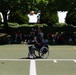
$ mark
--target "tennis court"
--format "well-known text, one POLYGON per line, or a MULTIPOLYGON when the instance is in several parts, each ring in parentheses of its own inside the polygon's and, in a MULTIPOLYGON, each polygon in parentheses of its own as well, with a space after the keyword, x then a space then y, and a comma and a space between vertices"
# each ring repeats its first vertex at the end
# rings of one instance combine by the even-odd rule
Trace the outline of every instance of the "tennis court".
MULTIPOLYGON (((0 48, 0 59, 14 59, 27 58, 28 52, 28 46, 30 45, 24 44, 20 44, 16 45, 18 44, 14 44, 12 45, 1 45, 0 48)), ((59 46, 49 46, 50 53, 48 59, 75 59, 76 57, 76 46, 70 46, 66 45, 62 46, 63 45, 59 46)))
POLYGON ((32 60, 34 59, 28 60, 29 59, 25 60, 26 59, 22 60, 24 59, 21 59, 17 60, 0 60, 0 74, 3 75, 76 75, 76 61, 70 60, 66 61, 68 60, 60 61, 59 60, 55 62, 55 59, 54 61, 52 60, 45 60, 47 59, 41 60, 32 60))
POLYGON ((68 61, 64 60, 66 61, 59 61, 56 63, 52 61, 48 61, 44 62, 43 60, 43 62, 41 61, 37 62, 37 75, 76 75, 76 63, 75 63, 72 61, 68 61))
POLYGON ((28 45, 22 44, 15 44, 13 45, 1 45, 0 48, 0 74, 3 75, 76 75, 76 46, 67 46, 69 45, 61 46, 49 46, 50 50, 50 54, 48 58, 49 59, 26 59, 28 54, 28 45))
POLYGON ((29 75, 29 66, 30 68, 29 62, 22 62, 16 61, 12 60, 14 61, 10 61, 6 60, 8 61, 0 61, 0 75, 29 75))

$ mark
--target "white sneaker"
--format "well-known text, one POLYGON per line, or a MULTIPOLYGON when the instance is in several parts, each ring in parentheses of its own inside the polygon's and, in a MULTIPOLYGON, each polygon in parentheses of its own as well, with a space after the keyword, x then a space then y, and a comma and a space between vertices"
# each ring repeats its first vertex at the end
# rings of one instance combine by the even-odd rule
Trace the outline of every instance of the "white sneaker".
POLYGON ((30 54, 29 58, 33 58, 32 54, 31 56, 30 54))

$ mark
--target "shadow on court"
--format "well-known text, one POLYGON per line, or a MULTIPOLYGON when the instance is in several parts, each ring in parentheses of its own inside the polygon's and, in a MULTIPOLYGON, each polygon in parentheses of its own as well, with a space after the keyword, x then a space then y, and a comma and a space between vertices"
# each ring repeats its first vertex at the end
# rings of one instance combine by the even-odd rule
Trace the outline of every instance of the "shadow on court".
POLYGON ((21 58, 19 59, 43 59, 40 57, 36 57, 32 58, 26 57, 21 58))

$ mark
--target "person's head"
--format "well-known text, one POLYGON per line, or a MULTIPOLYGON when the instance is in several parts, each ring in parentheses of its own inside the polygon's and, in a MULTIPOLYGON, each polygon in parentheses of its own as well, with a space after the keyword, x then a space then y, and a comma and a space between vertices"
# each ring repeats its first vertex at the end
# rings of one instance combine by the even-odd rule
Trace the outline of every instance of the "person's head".
POLYGON ((33 15, 34 13, 34 11, 31 11, 30 14, 33 15))

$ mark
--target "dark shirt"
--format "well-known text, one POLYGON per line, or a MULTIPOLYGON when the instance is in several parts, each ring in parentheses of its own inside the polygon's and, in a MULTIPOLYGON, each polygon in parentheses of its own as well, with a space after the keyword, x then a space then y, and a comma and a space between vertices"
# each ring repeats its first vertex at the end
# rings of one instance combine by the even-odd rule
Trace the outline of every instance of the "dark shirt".
POLYGON ((37 48, 41 48, 44 44, 43 39, 42 41, 41 37, 37 37, 36 40, 37 38, 38 43, 40 43, 40 45, 36 44, 36 41, 35 44, 36 49, 37 48))

